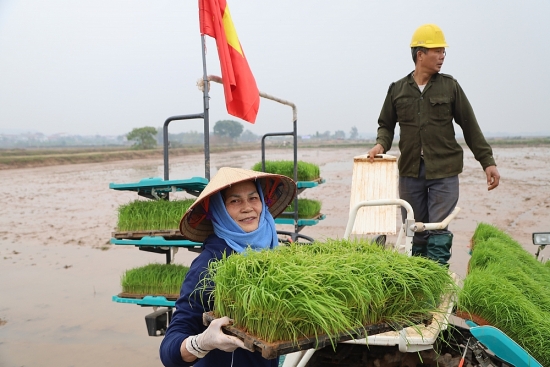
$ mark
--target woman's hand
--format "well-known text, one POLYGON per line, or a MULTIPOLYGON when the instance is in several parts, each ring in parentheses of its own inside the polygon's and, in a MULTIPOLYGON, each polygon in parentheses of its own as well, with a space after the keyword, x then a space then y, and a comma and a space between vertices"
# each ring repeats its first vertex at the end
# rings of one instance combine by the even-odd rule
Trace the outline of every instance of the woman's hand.
POLYGON ((214 349, 219 349, 226 352, 231 352, 238 348, 249 349, 245 347, 244 342, 238 338, 230 335, 225 334, 222 330, 222 326, 231 324, 231 320, 226 316, 221 318, 213 320, 205 331, 198 335, 188 337, 182 344, 182 356, 185 360, 189 361, 184 354, 188 355, 183 349, 183 345, 185 345, 185 350, 191 354, 198 358, 202 358, 210 351, 214 349))

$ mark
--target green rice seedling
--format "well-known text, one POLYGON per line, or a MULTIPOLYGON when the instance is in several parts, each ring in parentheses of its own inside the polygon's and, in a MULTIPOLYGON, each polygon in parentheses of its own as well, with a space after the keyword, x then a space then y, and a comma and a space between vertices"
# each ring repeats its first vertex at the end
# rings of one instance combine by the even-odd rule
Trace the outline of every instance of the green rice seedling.
MULTIPOLYGON (((294 161, 286 160, 269 161, 265 161, 265 172, 283 175, 294 179, 294 161)), ((301 161, 297 161, 297 177, 298 181, 313 181, 320 178, 320 169, 318 165, 312 163, 301 161)), ((251 169, 255 171, 262 171, 262 166, 261 162, 257 162, 251 169)))
POLYGON ((484 241, 490 238, 497 238, 502 240, 506 242, 512 240, 510 236, 501 230, 494 226, 486 223, 479 223, 474 232, 472 239, 473 244, 475 247, 475 243, 478 242, 484 241))
POLYGON ((474 244, 468 272, 458 298, 458 306, 460 310, 480 317, 504 332, 526 350, 543 365, 550 365, 550 268, 539 262, 518 243, 505 233, 490 225, 479 223, 472 240, 474 244))
MULTIPOLYGON (((307 199, 298 199, 298 217, 306 219, 308 218, 312 218, 319 214, 321 210, 321 202, 317 200, 307 199)), ((294 213, 294 201, 292 201, 288 208, 284 211, 287 212, 294 213)))
POLYGON ((316 337, 325 334, 334 342, 339 334, 368 325, 384 322, 393 322, 414 324, 413 320, 434 311, 444 294, 456 291, 456 287, 447 270, 431 260, 418 257, 408 257, 363 240, 328 240, 306 245, 290 244, 271 251, 247 251, 227 257, 210 264, 208 277, 215 285, 212 295, 214 299, 214 311, 216 316, 226 315, 235 320, 235 325, 268 342, 283 341, 296 341, 303 337, 316 337))
POLYGON ((140 267, 127 270, 121 277, 122 292, 139 296, 152 295, 169 295, 173 298, 178 296, 183 281, 189 269, 188 267, 182 265, 172 264, 162 264, 154 263, 140 267))
POLYGON ((179 229, 179 222, 186 211, 196 199, 186 199, 184 200, 175 200, 171 201, 163 200, 136 200, 126 204, 122 205, 118 208, 118 217, 117 230, 120 231, 160 230, 179 229))

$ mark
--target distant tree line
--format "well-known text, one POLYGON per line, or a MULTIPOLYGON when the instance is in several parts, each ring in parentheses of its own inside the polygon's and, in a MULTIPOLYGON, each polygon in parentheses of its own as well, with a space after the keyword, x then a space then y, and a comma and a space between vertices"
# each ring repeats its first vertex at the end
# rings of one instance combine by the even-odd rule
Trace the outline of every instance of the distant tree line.
POLYGON ((114 136, 88 135, 90 136, 59 134, 47 136, 42 133, 21 133, 19 134, 0 134, 0 149, 44 148, 59 147, 77 147, 100 146, 120 146, 128 143, 124 135, 114 136))
MULTIPOLYGON (((133 129, 125 135, 115 136, 102 136, 98 135, 90 136, 71 135, 63 134, 48 136, 41 133, 27 133, 15 135, 0 134, 0 148, 55 147, 102 146, 116 146, 131 145, 133 149, 153 149, 163 145, 163 129, 150 126, 146 126, 133 129)), ((244 142, 250 143, 259 142, 262 137, 243 127, 240 122, 232 120, 219 120, 214 125, 210 138, 212 143, 229 144, 244 142)), ((179 147, 204 144, 204 133, 196 131, 177 133, 169 133, 169 141, 170 147, 179 147)), ((356 127, 352 127, 347 137, 344 131, 338 130, 333 133, 329 131, 315 133, 307 136, 308 139, 331 140, 358 139, 359 135, 356 127)), ((289 141, 292 137, 270 137, 269 141, 278 141, 282 142, 289 141)))

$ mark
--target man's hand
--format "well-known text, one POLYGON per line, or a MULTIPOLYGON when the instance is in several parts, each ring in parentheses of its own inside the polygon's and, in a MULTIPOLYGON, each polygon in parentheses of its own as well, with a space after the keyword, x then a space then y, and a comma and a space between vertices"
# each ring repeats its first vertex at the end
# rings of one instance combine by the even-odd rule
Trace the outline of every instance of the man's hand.
POLYGON ((494 166, 488 166, 485 170, 486 175, 487 179, 488 191, 492 190, 498 186, 499 184, 500 179, 500 175, 498 171, 496 166, 492 165, 494 166))
POLYGON ((379 154, 383 154, 384 153, 384 149, 382 145, 381 144, 377 144, 368 152, 369 160, 371 163, 374 162, 374 157, 379 154))

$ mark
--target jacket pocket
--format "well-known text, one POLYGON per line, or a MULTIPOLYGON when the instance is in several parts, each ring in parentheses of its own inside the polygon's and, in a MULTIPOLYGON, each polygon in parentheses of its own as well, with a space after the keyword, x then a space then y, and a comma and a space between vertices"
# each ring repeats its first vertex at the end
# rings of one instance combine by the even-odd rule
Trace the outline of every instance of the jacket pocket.
POLYGON ((396 105, 397 121, 401 123, 406 122, 414 122, 414 103, 412 98, 401 98, 396 101, 396 105))
POLYGON ((430 118, 437 120, 445 120, 452 119, 451 105, 451 101, 450 97, 430 97, 429 102, 430 100, 431 109, 429 114, 430 118))

